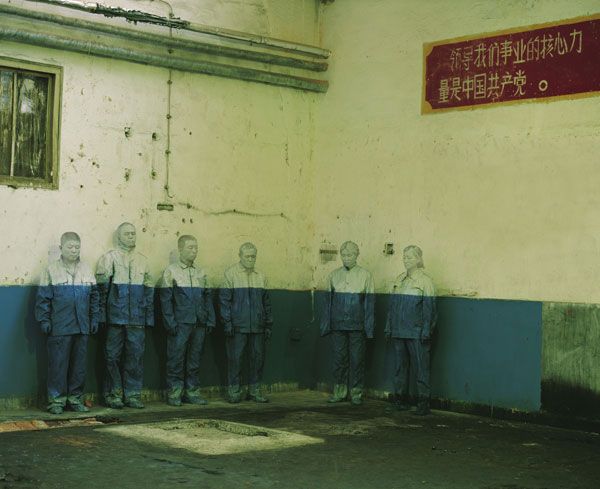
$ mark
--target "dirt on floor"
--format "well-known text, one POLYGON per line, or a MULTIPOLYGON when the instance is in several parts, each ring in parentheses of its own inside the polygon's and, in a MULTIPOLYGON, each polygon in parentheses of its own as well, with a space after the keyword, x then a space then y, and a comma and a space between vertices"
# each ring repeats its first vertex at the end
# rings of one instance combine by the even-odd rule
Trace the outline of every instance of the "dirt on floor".
POLYGON ((274 395, 270 404, 260 405, 247 402, 235 406, 217 401, 203 407, 171 408, 161 404, 152 404, 142 411, 125 410, 119 411, 95 410, 75 421, 69 421, 67 413, 58 422, 40 413, 40 419, 28 421, 22 431, 0 431, 0 489, 51 488, 105 489, 152 488, 302 488, 401 489, 424 488, 459 489, 600 489, 600 438, 598 434, 436 411, 426 418, 392 410, 386 402, 368 400, 362 407, 345 404, 327 405, 323 393, 305 391, 274 395))

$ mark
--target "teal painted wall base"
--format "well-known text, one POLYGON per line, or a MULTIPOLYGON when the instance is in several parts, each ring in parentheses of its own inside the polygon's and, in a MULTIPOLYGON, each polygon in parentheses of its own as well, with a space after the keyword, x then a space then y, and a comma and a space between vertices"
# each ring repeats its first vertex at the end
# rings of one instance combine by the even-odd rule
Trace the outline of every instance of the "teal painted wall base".
MULTIPOLYGON (((521 301, 481 300, 448 297, 439 299, 439 319, 432 357, 432 384, 434 397, 526 411, 539 411, 541 394, 541 355, 542 303, 521 301)), ((321 384, 331 384, 331 360, 328 338, 319 337, 318 308, 310 292, 274 290, 272 296, 275 323, 273 336, 268 346, 264 380, 267 385, 290 385, 314 389, 321 384)), ((40 332, 33 316, 35 287, 0 287, 0 306, 3 312, 0 321, 0 397, 5 405, 11 405, 11 399, 32 399, 42 405, 45 401, 46 355, 45 338, 40 332)), ((388 301, 388 295, 378 295, 376 305, 376 324, 375 339, 370 341, 367 350, 367 388, 379 392, 390 391, 393 363, 392 352, 384 338, 383 331, 388 301)), ((151 391, 164 390, 166 337, 159 321, 156 328, 148 330, 145 357, 145 388, 151 391)), ((223 333, 219 328, 207 341, 203 358, 202 383, 206 386, 224 386, 226 382, 226 359, 223 333)), ((90 341, 86 391, 100 393, 103 380, 103 347, 104 335, 102 331, 90 341)))

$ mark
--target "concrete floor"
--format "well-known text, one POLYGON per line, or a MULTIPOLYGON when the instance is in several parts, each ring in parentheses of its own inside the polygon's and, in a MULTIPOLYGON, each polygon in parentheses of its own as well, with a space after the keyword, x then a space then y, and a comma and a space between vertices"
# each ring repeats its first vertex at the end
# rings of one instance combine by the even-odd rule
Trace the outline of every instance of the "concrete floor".
POLYGON ((174 408, 155 403, 141 411, 94 409, 90 413, 96 420, 66 414, 60 417, 50 417, 39 411, 0 412, 0 488, 81 488, 219 488, 344 488, 529 489, 596 489, 600 487, 600 435, 438 411, 425 418, 389 410, 388 403, 368 400, 363 406, 326 405, 324 393, 304 391, 274 394, 271 403, 263 406, 247 402, 233 406, 217 400, 207 406, 174 408), (49 429, 12 431, 5 430, 37 426, 43 428, 49 418, 55 426, 49 429))

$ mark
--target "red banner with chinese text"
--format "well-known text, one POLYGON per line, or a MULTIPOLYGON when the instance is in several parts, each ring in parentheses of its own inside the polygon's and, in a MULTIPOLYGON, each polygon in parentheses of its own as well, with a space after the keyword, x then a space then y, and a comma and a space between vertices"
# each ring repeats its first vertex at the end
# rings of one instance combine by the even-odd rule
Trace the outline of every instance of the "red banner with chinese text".
POLYGON ((424 44, 424 80, 422 113, 442 111, 441 110, 553 97, 589 95, 600 91, 600 15, 583 19, 577 19, 489 34, 482 36, 424 44))

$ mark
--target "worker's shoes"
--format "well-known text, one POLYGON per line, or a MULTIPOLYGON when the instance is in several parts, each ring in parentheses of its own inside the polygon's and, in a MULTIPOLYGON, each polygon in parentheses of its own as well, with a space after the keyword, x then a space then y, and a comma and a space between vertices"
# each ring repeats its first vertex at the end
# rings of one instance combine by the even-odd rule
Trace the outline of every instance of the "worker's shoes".
POLYGON ((107 401, 106 405, 110 408, 113 409, 121 409, 125 406, 122 400, 118 398, 114 398, 107 401))
POLYGON ((328 399, 327 403, 337 403, 346 401, 348 394, 348 390, 346 385, 342 384, 335 384, 333 390, 332 396, 328 399))
POLYGON ((208 401, 200 396, 188 396, 190 395, 183 397, 183 402, 196 405, 204 405, 208 404, 208 401))
POLYGON ((239 385, 230 385, 227 390, 227 399, 229 403, 234 404, 240 403, 241 401, 242 394, 239 385))
POLYGON ((268 403, 269 401, 269 399, 265 397, 261 394, 260 393, 256 393, 254 394, 250 394, 248 399, 257 403, 268 403))
POLYGON ((167 400, 167 404, 171 406, 178 407, 182 406, 182 402, 180 398, 168 398, 167 400))
POLYGON ((350 391, 351 404, 357 406, 362 404, 363 389, 359 387, 353 387, 350 391))
POLYGON ((400 401, 397 401, 393 403, 393 408, 398 411, 409 411, 411 408, 412 407, 408 404, 404 402, 400 401))
POLYGON ((73 403, 69 405, 70 410, 71 410, 75 412, 89 412, 90 410, 89 408, 82 403, 73 403))
POLYGON ((424 416, 431 414, 431 413, 428 400, 422 400, 418 402, 416 411, 414 413, 415 415, 424 416))
POLYGON ((141 401, 140 399, 136 398, 131 398, 126 401, 126 406, 132 408, 137 409, 141 409, 145 408, 145 406, 141 401))
POLYGON ((63 407, 60 405, 55 404, 48 407, 48 409, 47 409, 50 414, 58 415, 63 413, 63 407))
POLYGON ((409 403, 406 400, 406 396, 397 394, 390 394, 389 399, 391 403, 393 408, 398 411, 409 411, 411 407, 409 403))
POLYGON ((253 401, 257 403, 265 403, 269 402, 269 399, 265 397, 262 393, 262 388, 259 383, 255 383, 248 386, 248 392, 247 399, 253 401))

